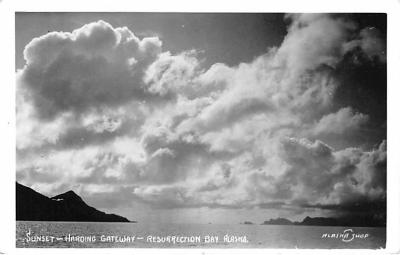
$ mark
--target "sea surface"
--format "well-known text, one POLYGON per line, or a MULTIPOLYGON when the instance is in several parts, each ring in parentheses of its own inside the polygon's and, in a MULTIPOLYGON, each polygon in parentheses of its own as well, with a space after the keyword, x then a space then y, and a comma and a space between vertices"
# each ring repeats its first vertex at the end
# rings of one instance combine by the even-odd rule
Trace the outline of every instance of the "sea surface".
POLYGON ((16 221, 16 248, 65 248, 69 247, 76 248, 100 248, 104 247, 129 248, 325 248, 329 249, 336 248, 348 248, 377 249, 385 247, 386 239, 386 228, 340 227, 304 226, 294 226, 230 224, 183 224, 161 223, 108 223, 48 222, 16 221))

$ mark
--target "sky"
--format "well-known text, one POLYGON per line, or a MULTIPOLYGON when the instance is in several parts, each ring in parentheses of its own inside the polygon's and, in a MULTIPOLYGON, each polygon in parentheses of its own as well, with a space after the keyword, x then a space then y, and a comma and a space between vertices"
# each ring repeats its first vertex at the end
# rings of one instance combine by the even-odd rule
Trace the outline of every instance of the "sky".
POLYGON ((16 53, 17 181, 50 197, 72 189, 91 206, 139 221, 166 222, 235 223, 246 221, 261 222, 278 216, 298 221, 306 216, 338 216, 361 213, 375 215, 385 215, 386 190, 386 16, 382 14, 302 14, 102 13, 16 13, 16 53))

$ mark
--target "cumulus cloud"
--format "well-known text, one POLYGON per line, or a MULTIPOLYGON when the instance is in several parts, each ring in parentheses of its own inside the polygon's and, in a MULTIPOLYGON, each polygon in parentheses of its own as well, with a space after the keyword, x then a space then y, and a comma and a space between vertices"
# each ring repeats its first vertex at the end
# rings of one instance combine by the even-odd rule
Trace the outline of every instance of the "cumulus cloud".
POLYGON ((109 24, 103 21, 99 21, 84 26, 71 32, 52 32, 34 39, 25 47, 24 54, 26 65, 18 74, 19 83, 34 106, 38 117, 44 119, 52 119, 61 113, 69 112, 80 113, 95 108, 117 106, 132 100, 144 100, 150 96, 143 87, 143 73, 147 66, 152 63, 161 51, 161 41, 157 38, 145 38, 140 40, 127 28, 114 28, 109 24))
POLYGON ((287 34, 280 45, 272 48, 252 61, 233 66, 217 63, 205 69, 195 50, 174 54, 162 51, 160 38, 139 38, 126 27, 116 28, 103 21, 91 23, 71 32, 52 32, 34 39, 26 46, 24 54, 26 65, 17 72, 17 179, 49 193, 76 187, 96 202, 106 194, 123 195, 126 199, 162 208, 182 207, 263 208, 297 209, 314 208, 340 210, 356 201, 383 201, 386 197, 386 144, 384 140, 379 147, 368 144, 354 144, 346 138, 354 132, 369 125, 369 115, 349 105, 340 105, 334 101, 335 90, 342 84, 333 71, 346 54, 363 54, 384 59, 382 39, 375 29, 358 28, 354 22, 336 15, 286 15, 289 24, 287 34), (331 134, 345 146, 338 149, 323 140, 331 134))
POLYGON ((321 118, 314 128, 314 131, 317 135, 323 133, 327 133, 342 134, 346 132, 351 132, 356 130, 368 121, 368 116, 364 114, 360 113, 355 113, 354 110, 349 107, 341 108, 337 113, 331 113, 326 115, 321 118))
POLYGON ((287 165, 279 175, 273 176, 263 169, 255 171, 251 169, 241 172, 229 165, 214 167, 209 176, 194 183, 189 182, 176 185, 145 186, 135 189, 134 193, 143 200, 156 206, 162 205, 175 207, 200 207, 206 205, 210 207, 220 206, 228 208, 243 207, 282 208, 296 205, 302 208, 314 207, 334 209, 345 208, 350 211, 366 201, 372 204, 385 202, 386 196, 386 143, 382 142, 379 147, 369 151, 353 148, 337 151, 320 141, 311 142, 306 139, 286 138, 281 143, 282 164, 287 165))
POLYGON ((342 45, 348 40, 351 33, 355 28, 355 23, 339 18, 335 18, 331 15, 315 14, 295 14, 286 16, 292 21, 291 25, 288 30, 288 33, 278 51, 278 63, 287 67, 288 72, 298 75, 309 69, 313 69, 321 65, 327 65, 333 67, 338 63, 345 52, 342 45))
POLYGON ((184 94, 190 94, 194 87, 191 86, 192 80, 195 76, 196 72, 199 67, 199 62, 195 55, 195 51, 190 52, 185 52, 179 55, 172 55, 168 52, 161 54, 157 60, 150 65, 145 74, 144 80, 149 86, 149 91, 163 95, 167 94, 169 92, 184 94))
POLYGON ((296 190, 294 198, 301 201, 307 201, 322 204, 341 204, 353 199, 358 196, 365 196, 372 200, 377 199, 384 199, 386 196, 386 180, 383 178, 376 178, 375 176, 386 175, 386 171, 383 167, 386 161, 386 142, 383 141, 379 148, 366 152, 359 149, 351 148, 340 151, 334 151, 327 145, 319 141, 312 143, 306 140, 290 139, 284 142, 283 151, 289 168, 281 178, 282 182, 291 184, 292 190, 296 190))

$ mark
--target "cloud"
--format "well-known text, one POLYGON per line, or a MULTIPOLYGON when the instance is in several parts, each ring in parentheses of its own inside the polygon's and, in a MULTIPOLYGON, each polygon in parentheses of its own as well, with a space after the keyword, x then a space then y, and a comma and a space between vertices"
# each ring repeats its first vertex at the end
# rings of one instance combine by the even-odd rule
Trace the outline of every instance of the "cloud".
POLYGON ((329 133, 338 134, 350 133, 358 129, 368 121, 368 115, 360 113, 355 113, 353 109, 349 107, 341 108, 338 112, 328 114, 322 117, 318 122, 314 128, 313 132, 317 135, 329 133))
POLYGON ((191 80, 194 78, 199 67, 199 62, 195 55, 195 50, 190 52, 185 52, 179 55, 172 55, 168 52, 160 54, 159 58, 149 66, 145 74, 144 80, 149 86, 149 91, 163 95, 167 94, 169 92, 187 94, 194 93, 190 90, 195 90, 194 86, 191 86, 192 82, 191 80))
MULTIPOLYGON (((287 15, 288 31, 282 43, 250 62, 233 66, 217 63, 205 70, 196 50, 178 53, 162 52, 160 39, 152 37, 140 39, 126 27, 116 28, 103 21, 91 23, 71 32, 52 32, 32 40, 26 47, 24 53, 26 64, 17 74, 17 175, 19 180, 49 192, 76 187, 97 203, 107 195, 124 196, 119 202, 135 201, 159 208, 276 208, 295 211, 317 208, 325 210, 349 210, 351 203, 382 202, 386 197, 386 144, 384 136, 379 148, 367 143, 357 143, 348 138, 362 128, 370 128, 369 115, 350 105, 341 105, 334 97, 337 87, 342 86, 340 78, 335 75, 335 69, 346 56, 361 54, 370 57, 379 56, 383 61, 381 35, 374 29, 358 28, 354 22, 337 15, 296 15, 287 15), (331 136, 343 145, 337 149, 325 140, 331 136)), ((119 206, 110 202, 108 207, 119 206)))
POLYGON ((289 139, 283 143, 283 151, 286 162, 289 166, 288 170, 281 176, 280 182, 290 185, 292 190, 295 190, 293 199, 312 201, 319 204, 339 204, 353 202, 353 199, 363 197, 371 200, 382 199, 386 199, 386 183, 385 178, 378 178, 386 175, 385 165, 386 163, 386 144, 385 140, 377 149, 367 152, 354 148, 350 148, 339 151, 334 151, 329 146, 318 141, 312 143, 306 140, 289 139))
POLYGON ((360 46, 363 51, 369 58, 373 58, 375 56, 379 58, 379 60, 385 62, 386 60, 386 46, 382 38, 381 32, 377 29, 373 27, 368 27, 370 28, 364 28, 360 33, 361 40, 360 42, 360 46))
MULTIPOLYGON (((361 50, 361 54, 367 57, 367 59, 372 60, 376 59, 381 62, 386 62, 386 44, 383 38, 382 39, 382 34, 379 30, 374 27, 368 27, 362 29, 359 34, 357 39, 347 42, 344 47, 348 51, 361 50)), ((359 58, 355 58, 355 62, 357 63, 359 62, 359 58)))
POLYGON ((184 123, 182 129, 211 129, 220 128, 242 120, 258 113, 267 114, 277 107, 282 111, 296 109, 307 109, 312 105, 316 107, 322 107, 328 103, 334 92, 336 84, 332 82, 329 71, 323 71, 324 66, 334 67, 341 59, 345 53, 343 46, 356 26, 352 23, 326 15, 308 17, 304 15, 288 16, 292 21, 287 34, 280 47, 272 49, 267 53, 259 57, 249 64, 243 63, 232 69, 220 67, 227 75, 216 74, 210 71, 206 74, 209 82, 211 73, 215 75, 217 84, 227 84, 217 97, 214 103, 203 109, 195 120, 189 120, 184 123))
POLYGON ((386 196, 386 153, 385 142, 373 150, 365 152, 357 148, 335 151, 324 143, 317 141, 313 143, 305 139, 290 138, 282 141, 283 162, 287 165, 286 170, 276 177, 270 175, 265 171, 258 171, 246 170, 246 173, 239 173, 234 170, 226 171, 231 167, 214 169, 225 169, 225 170, 213 171, 209 178, 195 183, 182 183, 176 185, 147 186, 136 189, 134 193, 146 202, 156 206, 187 207, 203 206, 218 207, 259 207, 264 208, 270 205, 272 209, 278 205, 282 208, 292 208, 296 206, 303 208, 315 207, 330 210, 360 210, 361 204, 368 205, 368 200, 371 205, 384 203, 386 196))
POLYGON ((277 53, 277 64, 286 66, 287 70, 291 75, 296 76, 308 70, 312 70, 321 65, 327 65, 333 67, 339 62, 344 54, 343 44, 348 40, 355 27, 355 23, 339 18, 335 18, 331 15, 313 14, 295 14, 286 16, 291 22, 288 32, 284 40, 277 53))
POLYGON ((143 87, 143 77, 145 68, 153 62, 161 51, 161 41, 157 38, 144 38, 140 41, 127 27, 115 28, 103 21, 88 24, 70 33, 66 32, 52 32, 34 39, 25 47, 24 56, 26 63, 23 69, 18 72, 21 89, 32 102, 38 117, 42 119, 53 120, 59 113, 71 112, 78 114, 91 109, 116 106, 135 100, 145 100, 151 96, 143 87))

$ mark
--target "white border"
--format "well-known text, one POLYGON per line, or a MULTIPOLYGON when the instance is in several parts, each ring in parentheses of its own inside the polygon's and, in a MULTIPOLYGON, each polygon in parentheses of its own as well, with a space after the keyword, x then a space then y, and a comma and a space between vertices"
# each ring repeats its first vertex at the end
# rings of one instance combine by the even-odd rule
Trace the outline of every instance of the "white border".
POLYGON ((144 0, 140 1, 118 0, 107 1, 71 0, 60 1, 48 0, 0 0, 0 25, 1 29, 0 46, 0 75, 1 79, 0 102, 0 145, 1 164, 0 193, 1 200, 0 217, 0 252, 8 254, 111 254, 215 254, 263 254, 268 253, 291 254, 387 254, 400 253, 400 173, 400 126, 399 117, 400 101, 398 97, 400 93, 400 49, 399 30, 400 22, 400 0, 333 0, 329 1, 317 0, 280 0, 276 1, 258 0, 235 1, 221 0, 184 1, 174 0, 144 0), (15 90, 13 85, 15 81, 15 11, 46 12, 54 11, 71 12, 380 12, 388 14, 388 48, 387 52, 388 72, 388 209, 387 246, 385 250, 288 250, 258 249, 124 249, 15 249, 15 118, 15 90))

